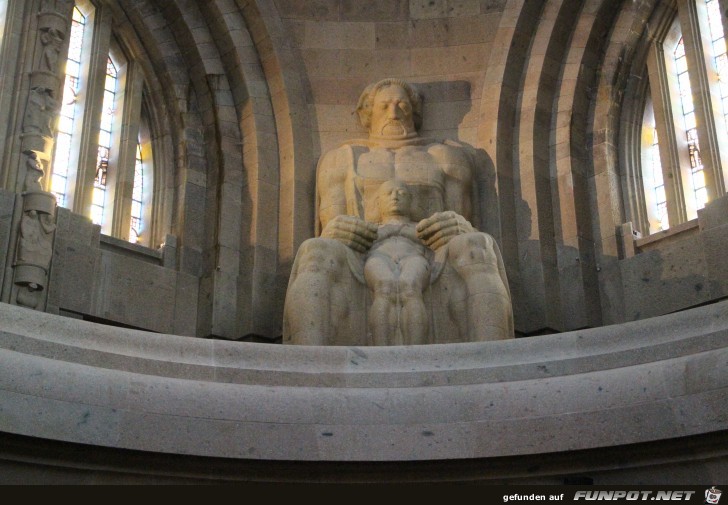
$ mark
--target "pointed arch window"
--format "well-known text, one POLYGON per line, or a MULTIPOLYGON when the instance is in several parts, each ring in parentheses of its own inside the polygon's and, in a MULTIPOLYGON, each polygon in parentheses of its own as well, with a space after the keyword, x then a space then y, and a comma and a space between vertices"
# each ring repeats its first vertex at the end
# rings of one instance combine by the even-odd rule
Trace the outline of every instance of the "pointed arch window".
POLYGON ((647 72, 649 86, 646 95, 642 124, 641 161, 642 194, 635 193, 635 198, 642 199, 630 208, 644 209, 641 215, 632 216, 638 230, 643 233, 654 233, 696 218, 697 212, 712 200, 724 194, 728 168, 728 62, 721 15, 717 0, 688 0, 677 3, 678 11, 671 23, 664 23, 663 35, 655 37, 648 57, 647 72))
POLYGON ((652 101, 648 98, 643 119, 642 134, 642 168, 645 191, 645 199, 648 211, 649 228, 652 232, 665 230, 669 228, 669 219, 667 211, 667 200, 662 166, 659 149, 659 139, 655 121, 654 111, 652 101))
POLYGON ((686 135, 688 154, 690 162, 690 179, 696 209, 702 209, 707 202, 707 190, 705 185, 704 168, 700 150, 696 118, 696 114, 688 69, 684 39, 681 37, 673 53, 677 75, 677 79, 682 115, 683 127, 686 135))
POLYGON ((110 9, 89 0, 77 0, 75 4, 68 59, 66 63, 66 83, 50 179, 51 191, 56 194, 59 204, 87 217, 100 226, 102 233, 145 245, 152 245, 150 239, 143 233, 145 208, 150 203, 143 195, 151 194, 153 158, 151 143, 140 152, 139 141, 142 128, 142 100, 146 80, 139 64, 127 56, 113 29, 113 19, 110 9), (142 173, 143 179, 137 184, 136 172, 142 173))
POLYGON ((143 223, 144 169, 144 163, 141 139, 137 144, 132 194, 130 220, 129 241, 134 243, 138 242, 143 228, 143 223))
POLYGON ((715 70, 718 79, 721 102, 724 117, 728 122, 728 55, 726 49, 726 44, 722 19, 722 15, 720 9, 719 0, 706 0, 707 11, 707 15, 714 58, 715 70))
POLYGON ((107 61, 107 66, 104 90, 104 94, 99 132, 98 149, 96 164, 96 173, 94 178, 91 217, 93 222, 103 226, 106 203, 107 178, 109 167, 109 162, 112 150, 112 135, 114 131, 114 121, 116 102, 116 96, 118 80, 118 71, 110 56, 107 61))
POLYGON ((2 42, 4 38, 5 27, 6 21, 7 4, 7 0, 0 0, 0 49, 2 46, 2 42))
POLYGON ((54 154, 51 179, 51 192, 55 194, 59 206, 67 207, 69 203, 68 188, 70 174, 69 169, 73 164, 73 138, 77 124, 76 119, 79 108, 77 103, 81 84, 81 70, 84 41, 86 34, 87 18, 78 7, 74 7, 73 12, 65 79, 54 154))

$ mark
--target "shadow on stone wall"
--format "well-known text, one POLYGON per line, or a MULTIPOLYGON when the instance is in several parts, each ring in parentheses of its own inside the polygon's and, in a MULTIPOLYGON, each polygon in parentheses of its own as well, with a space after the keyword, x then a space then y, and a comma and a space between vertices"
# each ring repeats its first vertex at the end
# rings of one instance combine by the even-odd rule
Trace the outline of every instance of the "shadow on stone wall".
POLYGON ((709 230, 683 240, 663 249, 643 252, 619 262, 622 277, 626 322, 665 314, 682 310, 718 300, 728 296, 728 269, 725 264, 723 248, 728 239, 728 225, 717 229, 709 230))

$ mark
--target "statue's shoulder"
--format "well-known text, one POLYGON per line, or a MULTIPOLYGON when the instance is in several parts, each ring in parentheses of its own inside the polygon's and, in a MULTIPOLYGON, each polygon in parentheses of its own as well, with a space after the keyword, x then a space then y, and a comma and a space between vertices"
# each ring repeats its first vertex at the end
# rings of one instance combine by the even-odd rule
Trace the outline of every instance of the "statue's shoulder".
POLYGON ((320 158, 318 164, 318 171, 340 171, 345 170, 351 165, 352 153, 351 145, 343 144, 325 152, 320 158))
POLYGON ((359 150, 363 149, 368 150, 370 147, 370 143, 365 139, 354 139, 343 142, 336 147, 327 151, 320 157, 319 164, 335 162, 338 164, 339 162, 352 160, 355 150, 359 150))
POLYGON ((355 163, 355 151, 365 145, 356 141, 347 141, 334 148, 327 151, 320 157, 317 168, 317 177, 321 184, 326 181, 342 181, 354 167, 355 163))
POLYGON ((439 158, 453 162, 459 162, 459 164, 471 165, 473 162, 473 148, 467 145, 450 139, 447 139, 443 141, 434 141, 428 145, 428 151, 439 158))

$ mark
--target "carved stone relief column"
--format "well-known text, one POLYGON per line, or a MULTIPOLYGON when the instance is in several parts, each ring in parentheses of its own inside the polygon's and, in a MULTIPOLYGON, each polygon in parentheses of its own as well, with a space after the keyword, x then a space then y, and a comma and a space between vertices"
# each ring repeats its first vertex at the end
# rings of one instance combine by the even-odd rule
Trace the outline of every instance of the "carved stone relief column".
POLYGON ((53 194, 43 189, 42 180, 50 170, 57 120, 60 109, 59 93, 62 81, 60 65, 68 46, 67 39, 71 27, 72 0, 42 0, 37 16, 37 27, 33 58, 33 67, 29 74, 29 91, 22 124, 21 143, 22 153, 18 181, 22 181, 19 213, 16 212, 17 240, 13 265, 13 285, 9 302, 40 310, 44 309, 48 275, 52 258, 55 221, 56 200, 53 194))

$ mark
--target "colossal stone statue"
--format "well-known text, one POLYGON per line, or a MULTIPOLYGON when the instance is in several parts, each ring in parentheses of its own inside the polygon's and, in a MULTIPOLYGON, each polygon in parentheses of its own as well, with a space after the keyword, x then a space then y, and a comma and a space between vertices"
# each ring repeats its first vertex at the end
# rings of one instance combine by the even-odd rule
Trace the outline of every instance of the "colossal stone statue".
POLYGON ((412 85, 397 79, 385 79, 365 88, 356 107, 361 124, 369 131, 369 138, 348 142, 322 156, 317 171, 317 211, 320 236, 302 243, 293 265, 284 307, 283 342, 293 344, 330 345, 399 345, 496 340, 514 337, 510 294, 503 263, 496 241, 489 235, 476 230, 470 222, 473 207, 474 163, 468 151, 459 144, 423 138, 417 132, 422 122, 422 102, 412 85))

